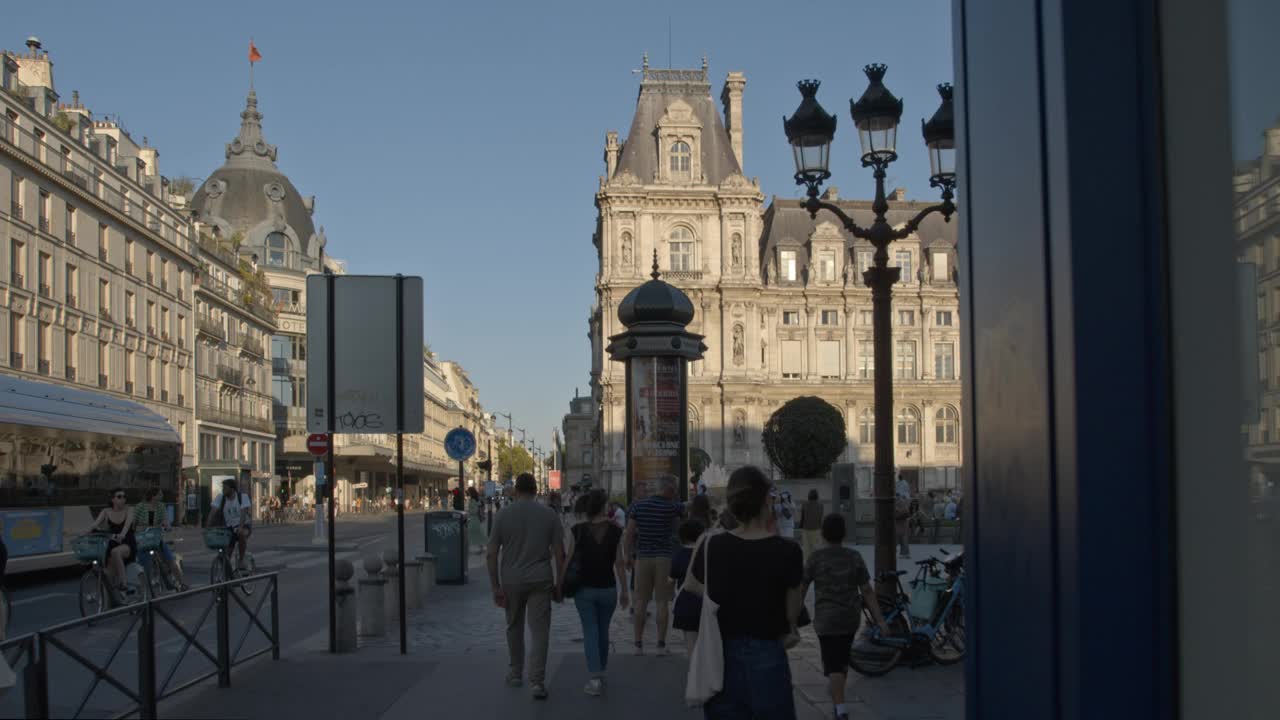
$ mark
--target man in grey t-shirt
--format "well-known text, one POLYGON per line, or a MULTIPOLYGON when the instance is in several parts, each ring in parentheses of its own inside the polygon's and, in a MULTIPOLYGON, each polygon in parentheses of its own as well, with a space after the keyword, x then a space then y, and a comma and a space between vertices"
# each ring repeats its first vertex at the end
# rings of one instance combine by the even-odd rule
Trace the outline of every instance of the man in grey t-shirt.
POLYGON ((523 683, 525 618, 527 614, 532 643, 529 654, 530 686, 535 699, 546 699, 545 670, 548 653, 552 598, 562 601, 555 589, 555 578, 564 576, 566 559, 563 538, 563 526, 556 512, 538 502, 536 480, 526 472, 517 478, 515 484, 516 500, 495 516, 488 542, 487 563, 495 605, 505 609, 510 662, 507 683, 514 687, 523 683), (556 566, 554 575, 551 563, 554 556, 556 566))

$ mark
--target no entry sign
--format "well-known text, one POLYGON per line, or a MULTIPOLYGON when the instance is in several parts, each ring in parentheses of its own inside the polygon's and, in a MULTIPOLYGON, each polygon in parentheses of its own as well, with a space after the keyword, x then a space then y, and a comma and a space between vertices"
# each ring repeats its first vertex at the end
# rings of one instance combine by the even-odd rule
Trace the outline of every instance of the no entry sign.
POLYGON ((307 441, 307 447, 309 452, 316 456, 321 456, 328 452, 329 446, 329 440, 326 434, 319 433, 309 434, 307 441))

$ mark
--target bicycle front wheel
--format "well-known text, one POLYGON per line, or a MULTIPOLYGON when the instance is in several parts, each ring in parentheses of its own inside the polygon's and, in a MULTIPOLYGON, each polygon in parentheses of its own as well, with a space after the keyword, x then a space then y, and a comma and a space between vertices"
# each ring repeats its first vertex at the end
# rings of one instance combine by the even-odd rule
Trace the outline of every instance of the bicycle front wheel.
POLYGON ((935 634, 930 643, 929 654, 934 661, 941 665, 948 665, 956 663, 964 658, 966 647, 966 639, 964 620, 964 610, 961 602, 955 602, 946 612, 944 617, 939 618, 935 634))
MULTIPOLYGON (((871 625, 869 621, 857 635, 849 660, 850 667, 859 674, 869 677, 878 677, 887 673, 897 665, 904 652, 904 648, 873 643, 871 639, 871 625)), ((893 635, 906 638, 911 636, 911 628, 903 612, 899 612, 888 624, 893 635)), ((889 607, 886 603, 881 603, 882 608, 889 607)))
POLYGON ((89 617, 100 613, 108 608, 107 589, 104 576, 92 567, 83 574, 79 584, 79 606, 82 617, 89 617))
MULTIPOLYGON (((245 564, 244 568, 236 568, 235 575, 236 578, 246 578, 252 576, 256 571, 256 564, 251 553, 246 553, 245 564)), ((245 596, 251 596, 253 593, 253 587, 252 583, 241 583, 240 588, 245 596)))

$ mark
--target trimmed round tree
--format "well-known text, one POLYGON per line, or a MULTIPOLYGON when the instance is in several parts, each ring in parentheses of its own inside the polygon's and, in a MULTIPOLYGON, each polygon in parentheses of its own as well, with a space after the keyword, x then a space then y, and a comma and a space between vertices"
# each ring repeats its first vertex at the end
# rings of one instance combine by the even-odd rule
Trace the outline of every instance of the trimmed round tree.
POLYGON ((771 415, 764 428, 762 435, 764 447, 774 465, 789 479, 819 478, 825 476, 846 447, 846 427, 842 414, 828 402, 816 396, 802 396, 790 400, 771 415))

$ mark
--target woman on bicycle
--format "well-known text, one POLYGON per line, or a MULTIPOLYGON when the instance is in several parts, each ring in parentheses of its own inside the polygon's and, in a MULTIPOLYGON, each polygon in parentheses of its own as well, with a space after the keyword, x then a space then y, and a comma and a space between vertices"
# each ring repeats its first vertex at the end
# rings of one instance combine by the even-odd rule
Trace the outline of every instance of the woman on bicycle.
MULTIPOLYGON (((163 490, 159 487, 153 487, 149 492, 151 497, 147 502, 141 503, 137 506, 134 513, 135 525, 138 529, 144 530, 155 527, 159 527, 165 530, 170 530, 171 526, 167 518, 167 510, 163 500, 163 490)), ((172 549, 168 542, 162 542, 159 551, 163 559, 177 583, 179 592, 187 589, 181 566, 177 563, 172 549)))
POLYGON ((91 526, 91 530, 106 532, 110 534, 106 554, 106 573, 114 589, 122 595, 126 592, 125 565, 135 560, 137 555, 136 537, 134 533, 135 518, 129 509, 124 489, 117 487, 110 492, 111 505, 102 511, 91 526))

